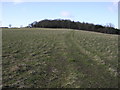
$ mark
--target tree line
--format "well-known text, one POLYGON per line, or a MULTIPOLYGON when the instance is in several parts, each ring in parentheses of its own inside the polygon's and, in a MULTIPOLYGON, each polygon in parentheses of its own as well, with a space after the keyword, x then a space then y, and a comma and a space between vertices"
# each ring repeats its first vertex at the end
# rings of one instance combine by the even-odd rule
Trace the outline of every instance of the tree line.
POLYGON ((82 23, 78 21, 77 22, 69 20, 57 19, 53 20, 43 19, 45 20, 37 21, 39 22, 35 21, 27 26, 29 28, 64 28, 73 29, 82 30, 91 31, 103 33, 112 34, 120 34, 120 30, 119 29, 115 29, 113 25, 110 23, 106 26, 98 25, 96 25, 89 23, 82 22, 82 23))

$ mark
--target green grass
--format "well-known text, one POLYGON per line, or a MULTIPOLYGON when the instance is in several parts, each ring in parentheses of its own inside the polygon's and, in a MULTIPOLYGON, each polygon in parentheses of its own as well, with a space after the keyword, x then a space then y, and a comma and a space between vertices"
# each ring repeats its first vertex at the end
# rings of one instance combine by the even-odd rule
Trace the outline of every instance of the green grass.
POLYGON ((118 66, 118 35, 113 35, 91 32, 85 31, 81 31, 66 29, 60 29, 30 28, 24 28, 22 29, 3 29, 2 37, 3 37, 2 55, 3 75, 3 87, 7 86, 11 87, 20 88, 24 87, 26 88, 30 88, 34 87, 35 88, 117 88, 118 86, 117 70, 118 66))

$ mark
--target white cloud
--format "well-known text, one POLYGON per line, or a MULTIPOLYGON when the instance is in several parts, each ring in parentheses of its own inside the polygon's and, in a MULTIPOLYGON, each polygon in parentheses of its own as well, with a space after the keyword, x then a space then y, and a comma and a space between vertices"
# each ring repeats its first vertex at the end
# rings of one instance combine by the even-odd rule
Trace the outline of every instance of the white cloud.
POLYGON ((29 0, 0 0, 2 2, 13 2, 15 4, 19 4, 27 1, 29 0))
POLYGON ((118 3, 120 0, 111 0, 112 4, 112 7, 118 7, 118 3))
POLYGON ((113 5, 108 6, 108 10, 113 13, 118 12, 118 4, 119 0, 111 0, 112 4, 113 5))
POLYGON ((116 7, 118 7, 118 2, 120 1, 116 0, 113 2, 113 6, 116 7))
POLYGON ((60 13, 62 17, 69 18, 73 18, 74 16, 68 11, 63 11, 60 13))
POLYGON ((24 0, 13 0, 11 1, 15 4, 19 4, 24 2, 24 0))
POLYGON ((61 16, 68 17, 70 16, 70 13, 67 11, 62 11, 61 14, 61 16))

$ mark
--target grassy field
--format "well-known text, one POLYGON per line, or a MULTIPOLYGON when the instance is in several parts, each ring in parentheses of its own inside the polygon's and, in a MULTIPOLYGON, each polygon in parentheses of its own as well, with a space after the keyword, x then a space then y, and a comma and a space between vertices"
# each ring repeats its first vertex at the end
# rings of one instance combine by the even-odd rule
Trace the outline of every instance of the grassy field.
POLYGON ((66 29, 38 29, 30 28, 26 29, 24 28, 22 29, 3 29, 2 36, 3 41, 2 42, 2 50, 3 80, 3 87, 32 88, 87 88, 117 88, 118 86, 117 67, 118 69, 118 35, 113 35, 91 32, 85 31, 81 31, 66 29))

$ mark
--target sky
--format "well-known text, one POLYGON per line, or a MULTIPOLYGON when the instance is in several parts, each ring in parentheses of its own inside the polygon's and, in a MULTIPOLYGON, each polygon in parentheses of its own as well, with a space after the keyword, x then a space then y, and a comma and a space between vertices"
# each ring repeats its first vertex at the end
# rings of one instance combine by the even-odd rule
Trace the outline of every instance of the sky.
POLYGON ((118 3, 116 2, 2 2, 2 10, 1 14, 2 26, 7 27, 8 27, 10 23, 12 26, 13 27, 27 26, 29 24, 35 21, 39 21, 45 19, 68 19, 81 22, 86 22, 95 24, 106 25, 109 23, 112 23, 116 29, 117 27, 118 29, 118 3))

